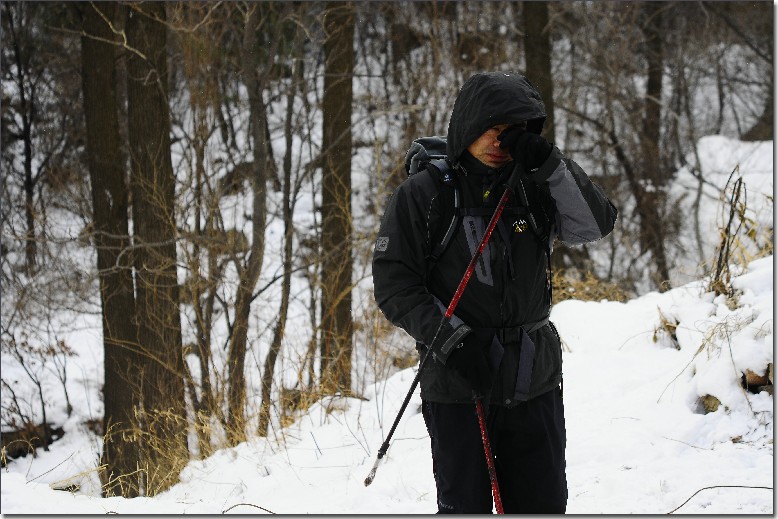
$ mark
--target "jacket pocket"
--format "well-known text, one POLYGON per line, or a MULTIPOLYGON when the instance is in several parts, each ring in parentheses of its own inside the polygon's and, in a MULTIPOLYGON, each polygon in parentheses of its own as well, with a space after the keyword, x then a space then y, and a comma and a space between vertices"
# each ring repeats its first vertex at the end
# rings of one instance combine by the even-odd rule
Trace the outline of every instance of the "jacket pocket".
MULTIPOLYGON (((420 378, 421 396, 423 400, 442 403, 460 403, 472 401, 472 390, 468 382, 452 369, 444 365, 432 356, 427 361, 420 378)), ((426 349, 423 345, 419 350, 420 359, 423 359, 426 349)))

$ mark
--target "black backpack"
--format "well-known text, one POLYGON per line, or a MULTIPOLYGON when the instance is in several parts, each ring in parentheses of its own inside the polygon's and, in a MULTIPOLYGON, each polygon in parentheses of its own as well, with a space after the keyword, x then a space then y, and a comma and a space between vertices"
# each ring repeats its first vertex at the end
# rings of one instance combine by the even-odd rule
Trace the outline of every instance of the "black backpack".
POLYGON ((446 157, 446 138, 439 136, 416 138, 405 156, 405 168, 409 177, 419 173, 430 175, 445 186, 440 192, 445 204, 453 208, 451 221, 440 242, 433 247, 429 257, 434 263, 445 250, 453 237, 459 223, 461 198, 453 170, 446 157), (446 198, 451 198, 450 205, 446 198))

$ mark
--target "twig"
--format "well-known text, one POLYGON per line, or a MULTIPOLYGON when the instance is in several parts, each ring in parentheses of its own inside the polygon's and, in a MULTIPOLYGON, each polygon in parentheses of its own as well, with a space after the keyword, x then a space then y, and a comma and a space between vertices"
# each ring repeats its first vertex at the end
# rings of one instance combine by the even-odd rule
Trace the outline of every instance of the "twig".
POLYGON ((694 361, 699 354, 703 351, 706 345, 706 337, 701 345, 683 369, 670 381, 662 392, 656 402, 659 403, 664 394, 667 390, 687 369, 694 361))
POLYGON ((670 441, 674 441, 688 446, 695 449, 711 451, 714 449, 712 448, 707 448, 694 445, 690 443, 685 442, 681 440, 676 439, 665 436, 660 436, 663 438, 670 441))
POLYGON ((719 488, 739 488, 760 489, 773 490, 773 487, 759 486, 730 485, 713 485, 715 486, 704 487, 698 490, 683 503, 681 505, 666 514, 668 515, 672 514, 690 501, 694 497, 699 493, 704 490, 719 488))
POLYGON ((312 437, 317 450, 319 453, 319 454, 323 455, 323 454, 319 446, 318 447, 318 443, 315 438, 312 431, 310 431, 310 433, 312 437))
POLYGON ((27 481, 27 483, 34 481, 45 475, 49 474, 50 473, 62 465, 70 459, 76 453, 71 453, 68 457, 63 460, 50 469, 27 481))
POLYGON ((258 508, 264 511, 275 515, 275 513, 271 511, 260 506, 249 503, 240 503, 233 505, 220 513, 225 514, 234 508, 238 507, 239 506, 249 506, 253 507, 258 508))

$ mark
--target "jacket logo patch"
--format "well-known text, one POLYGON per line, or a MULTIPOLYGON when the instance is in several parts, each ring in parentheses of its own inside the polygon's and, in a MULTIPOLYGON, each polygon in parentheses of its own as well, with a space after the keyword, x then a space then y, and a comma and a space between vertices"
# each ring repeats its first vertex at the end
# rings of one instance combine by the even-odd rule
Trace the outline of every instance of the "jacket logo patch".
POLYGON ((525 231, 528 227, 528 223, 523 219, 519 219, 513 223, 513 228, 515 233, 521 233, 525 231))
POLYGON ((375 250, 379 252, 383 252, 387 250, 389 242, 389 237, 378 237, 376 242, 375 249, 375 250))

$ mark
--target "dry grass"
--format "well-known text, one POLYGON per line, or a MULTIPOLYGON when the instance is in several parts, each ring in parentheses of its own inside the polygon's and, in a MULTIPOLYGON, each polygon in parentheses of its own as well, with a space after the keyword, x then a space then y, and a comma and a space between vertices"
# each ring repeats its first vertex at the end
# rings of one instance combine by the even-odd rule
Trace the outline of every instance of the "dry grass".
POLYGON ((615 283, 599 279, 592 272, 588 271, 580 275, 576 275, 576 271, 569 270, 562 272, 555 271, 552 278, 553 290, 553 304, 572 299, 587 301, 598 301, 605 300, 621 302, 625 302, 632 296, 615 283))
POLYGON ((122 442, 115 444, 118 449, 113 452, 116 458, 124 454, 118 451, 128 438, 131 442, 135 464, 136 469, 127 474, 105 474, 106 467, 102 465, 100 477, 103 484, 103 492, 105 496, 118 495, 128 496, 133 495, 152 497, 168 489, 179 481, 179 475, 190 459, 190 454, 186 444, 179 441, 171 441, 175 432, 188 430, 187 419, 168 410, 160 410, 152 412, 136 411, 133 423, 121 428, 109 428, 104 439, 109 442, 114 435, 121 435, 122 442))
POLYGON ((773 254, 774 230, 773 226, 760 226, 747 204, 747 188, 741 176, 733 181, 734 175, 739 172, 739 164, 732 172, 725 188, 722 192, 722 211, 724 219, 719 229, 720 237, 708 283, 708 290, 718 295, 725 295, 730 310, 738 306, 738 294, 731 283, 733 265, 744 267, 753 260, 773 254))
POLYGON ((668 339, 675 349, 680 350, 681 348, 676 333, 678 322, 674 317, 668 317, 662 312, 661 308, 658 308, 660 319, 660 323, 655 328, 652 340, 654 343, 658 343, 664 336, 668 339))

